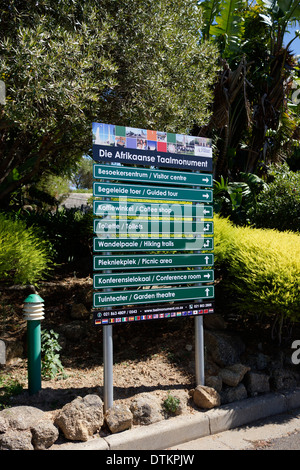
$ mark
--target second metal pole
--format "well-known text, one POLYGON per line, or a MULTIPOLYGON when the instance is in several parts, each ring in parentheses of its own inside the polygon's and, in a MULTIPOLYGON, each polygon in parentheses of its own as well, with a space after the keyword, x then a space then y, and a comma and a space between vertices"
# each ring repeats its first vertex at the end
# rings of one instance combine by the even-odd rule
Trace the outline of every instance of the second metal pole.
POLYGON ((106 411, 113 406, 113 342, 112 325, 104 325, 103 328, 103 348, 104 370, 104 411, 106 411))
POLYGON ((205 385, 204 352, 204 344, 203 321, 203 317, 204 316, 200 315, 195 317, 195 365, 196 385, 205 385))

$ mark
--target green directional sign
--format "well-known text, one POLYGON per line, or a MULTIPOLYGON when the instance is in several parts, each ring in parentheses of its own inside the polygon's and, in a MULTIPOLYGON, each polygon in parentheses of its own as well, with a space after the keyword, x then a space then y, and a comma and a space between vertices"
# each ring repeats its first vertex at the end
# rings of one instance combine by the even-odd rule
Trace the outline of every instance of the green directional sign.
POLYGON ((206 202, 211 203, 213 198, 213 194, 212 190, 204 190, 168 187, 134 185, 103 183, 93 182, 93 195, 96 197, 124 197, 144 199, 174 200, 185 201, 206 202))
POLYGON ((133 251, 189 251, 212 250, 214 245, 213 242, 213 238, 201 236, 196 238, 192 237, 186 238, 114 238, 101 238, 95 237, 93 241, 93 252, 133 251))
POLYGON ((94 288, 98 289, 118 287, 125 287, 147 285, 160 285, 185 284, 206 283, 214 281, 214 270, 195 270, 173 271, 152 272, 138 273, 103 274, 94 274, 94 288))
POLYGON ((94 297, 93 306, 99 310, 98 324, 130 321, 147 318, 166 318, 176 314, 184 316, 201 314, 196 306, 210 305, 213 312, 212 301, 214 294, 214 245, 212 151, 212 141, 201 137, 100 123, 93 123, 93 174, 94 179, 93 188, 93 224, 94 236, 93 241, 94 297), (117 319, 109 313, 122 310, 117 319), (105 310, 110 314, 102 316, 105 310), (175 310, 182 307, 183 311, 175 310))
POLYGON ((173 221, 165 220, 161 221, 157 220, 147 220, 140 218, 124 221, 121 219, 117 221, 111 220, 103 219, 94 219, 94 233, 99 233, 103 235, 106 233, 115 234, 157 234, 161 233, 192 234, 196 235, 199 234, 213 234, 213 222, 203 222, 188 220, 186 219, 182 222, 181 220, 173 221))
POLYGON ((162 217, 189 218, 193 217, 206 218, 213 218, 213 206, 198 203, 196 204, 183 204, 175 203, 171 204, 165 203, 155 203, 133 202, 126 201, 114 202, 109 202, 99 201, 95 200, 93 204, 93 213, 97 216, 111 216, 115 217, 122 216, 135 216, 162 217))
POLYGON ((147 255, 138 255, 132 256, 133 255, 118 256, 94 256, 94 270, 130 269, 142 269, 178 267, 178 266, 185 267, 193 267, 197 266, 202 267, 208 267, 213 266, 214 260, 214 255, 209 253, 202 254, 193 254, 147 255))
POLYGON ((104 306, 129 305, 143 304, 183 300, 200 299, 208 299, 214 297, 214 286, 202 286, 200 287, 174 288, 168 289, 146 289, 134 291, 125 291, 102 293, 94 293, 93 307, 96 308, 104 306))
POLYGON ((135 181, 164 184, 188 185, 212 187, 212 175, 179 171, 171 171, 155 169, 135 168, 94 164, 93 168, 94 178, 106 180, 135 181))

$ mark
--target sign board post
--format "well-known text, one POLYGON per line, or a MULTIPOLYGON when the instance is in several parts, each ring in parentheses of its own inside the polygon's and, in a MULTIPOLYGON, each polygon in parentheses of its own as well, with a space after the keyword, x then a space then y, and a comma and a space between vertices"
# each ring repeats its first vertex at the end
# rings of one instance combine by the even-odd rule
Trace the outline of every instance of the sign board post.
POLYGON ((104 370, 104 413, 113 406, 113 336, 112 325, 104 325, 103 328, 103 354, 104 362, 103 366, 104 370))
POLYGON ((112 324, 188 316, 195 316, 195 344, 196 384, 204 384, 204 362, 203 315, 214 311, 214 276, 213 233, 212 150, 210 139, 93 122, 93 158, 95 162, 93 169, 94 182, 93 187, 94 235, 94 289, 93 304, 95 325, 103 325, 104 385, 104 406, 106 411, 113 403, 113 353, 112 324))

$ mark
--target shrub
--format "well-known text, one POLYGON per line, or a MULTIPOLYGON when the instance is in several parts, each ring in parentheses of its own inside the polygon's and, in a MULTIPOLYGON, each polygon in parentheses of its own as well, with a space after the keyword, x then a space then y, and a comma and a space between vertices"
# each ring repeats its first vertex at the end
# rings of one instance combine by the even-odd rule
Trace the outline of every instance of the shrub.
POLYGON ((227 220, 215 217, 215 248, 216 264, 227 270, 222 283, 224 288, 233 305, 242 313, 252 313, 264 315, 275 315, 280 318, 288 318, 293 321, 299 321, 300 311, 299 283, 300 277, 300 235, 292 232, 281 232, 269 229, 258 229, 247 227, 236 227, 227 220))
POLYGON ((285 164, 279 167, 272 166, 269 175, 272 180, 258 196, 258 202, 255 213, 253 215, 252 219, 256 227, 265 228, 274 228, 281 231, 291 230, 300 232, 300 172, 294 172, 289 170, 288 166, 285 164))
POLYGON ((51 264, 45 243, 35 234, 33 229, 27 228, 24 222, 17 220, 12 220, 4 216, 4 214, 0 214, 0 279, 22 284, 31 283, 33 284, 42 279, 50 268, 51 264))
POLYGON ((14 215, 25 222, 27 227, 34 227, 39 235, 48 245, 54 261, 58 264, 69 263, 88 255, 91 251, 93 235, 93 215, 92 211, 86 213, 78 209, 69 209, 61 208, 54 212, 49 211, 37 212, 26 212, 14 215))
POLYGON ((168 396, 163 402, 163 407, 166 413, 171 414, 176 414, 178 411, 180 407, 180 399, 176 397, 175 397, 169 393, 168 392, 168 396))

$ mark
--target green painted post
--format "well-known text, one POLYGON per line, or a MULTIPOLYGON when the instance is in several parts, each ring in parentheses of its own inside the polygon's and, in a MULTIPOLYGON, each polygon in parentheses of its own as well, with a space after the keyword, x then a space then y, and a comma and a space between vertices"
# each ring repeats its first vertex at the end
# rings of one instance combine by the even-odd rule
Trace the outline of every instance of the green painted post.
POLYGON ((32 395, 36 393, 41 390, 41 322, 38 320, 27 320, 28 350, 28 382, 29 394, 32 395))
POLYGON ((32 294, 25 299, 23 313, 24 311, 24 317, 27 321, 27 335, 28 357, 28 387, 30 395, 34 395, 41 390, 41 321, 44 317, 43 299, 39 296, 35 294, 32 294))

